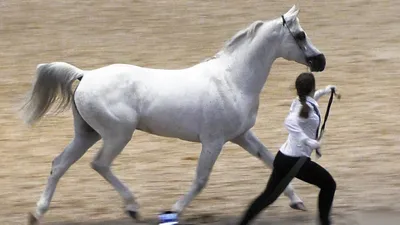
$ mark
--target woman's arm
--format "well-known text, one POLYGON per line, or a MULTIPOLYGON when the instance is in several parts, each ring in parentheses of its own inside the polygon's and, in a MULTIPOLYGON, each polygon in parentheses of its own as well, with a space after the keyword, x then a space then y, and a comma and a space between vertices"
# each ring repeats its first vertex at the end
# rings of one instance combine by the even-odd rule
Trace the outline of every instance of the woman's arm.
POLYGON ((332 89, 336 92, 336 86, 332 85, 328 85, 325 89, 320 89, 316 91, 313 98, 317 101, 319 100, 319 98, 323 96, 331 93, 332 89))

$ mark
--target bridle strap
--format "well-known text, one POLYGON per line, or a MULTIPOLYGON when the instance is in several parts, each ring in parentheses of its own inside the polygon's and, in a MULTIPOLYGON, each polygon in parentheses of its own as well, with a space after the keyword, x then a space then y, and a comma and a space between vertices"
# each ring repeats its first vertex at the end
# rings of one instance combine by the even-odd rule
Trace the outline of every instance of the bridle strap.
MULTIPOLYGON (((308 63, 307 61, 307 57, 305 53, 301 47, 298 41, 295 37, 291 30, 290 29, 287 24, 287 22, 284 17, 284 15, 281 15, 282 21, 282 25, 287 28, 289 32, 295 41, 300 50, 303 54, 306 62, 308 63)), ((311 66, 308 66, 309 70, 310 69, 309 67, 311 66)))

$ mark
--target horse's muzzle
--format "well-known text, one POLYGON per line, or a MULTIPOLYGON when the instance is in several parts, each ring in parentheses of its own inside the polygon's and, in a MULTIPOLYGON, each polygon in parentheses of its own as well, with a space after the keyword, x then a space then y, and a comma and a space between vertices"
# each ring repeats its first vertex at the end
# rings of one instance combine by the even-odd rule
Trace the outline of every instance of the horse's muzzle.
POLYGON ((315 56, 309 57, 306 58, 308 64, 312 72, 320 72, 324 70, 326 65, 326 60, 324 54, 320 54, 315 56))

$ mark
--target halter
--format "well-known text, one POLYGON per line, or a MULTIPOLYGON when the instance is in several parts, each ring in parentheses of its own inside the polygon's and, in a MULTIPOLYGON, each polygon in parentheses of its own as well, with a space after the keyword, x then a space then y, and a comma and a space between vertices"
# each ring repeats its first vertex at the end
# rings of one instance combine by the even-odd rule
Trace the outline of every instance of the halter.
POLYGON ((292 36, 300 50, 303 54, 306 62, 308 63, 307 70, 308 68, 309 72, 311 71, 309 62, 307 61, 307 57, 304 51, 301 47, 298 40, 296 39, 294 34, 292 32, 288 26, 286 21, 283 14, 282 16, 281 14, 281 16, 283 23, 282 25, 287 28, 291 36, 292 36))

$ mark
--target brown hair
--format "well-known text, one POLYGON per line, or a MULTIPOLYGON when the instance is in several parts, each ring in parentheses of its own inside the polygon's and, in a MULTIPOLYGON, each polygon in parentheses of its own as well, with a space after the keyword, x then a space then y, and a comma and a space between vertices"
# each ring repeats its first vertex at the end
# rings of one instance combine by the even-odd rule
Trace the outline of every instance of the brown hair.
POLYGON ((299 114, 300 117, 304 118, 308 118, 310 109, 306 102, 306 98, 315 88, 315 79, 313 74, 309 72, 304 72, 299 75, 296 80, 295 84, 297 92, 297 94, 302 105, 302 108, 299 114))

